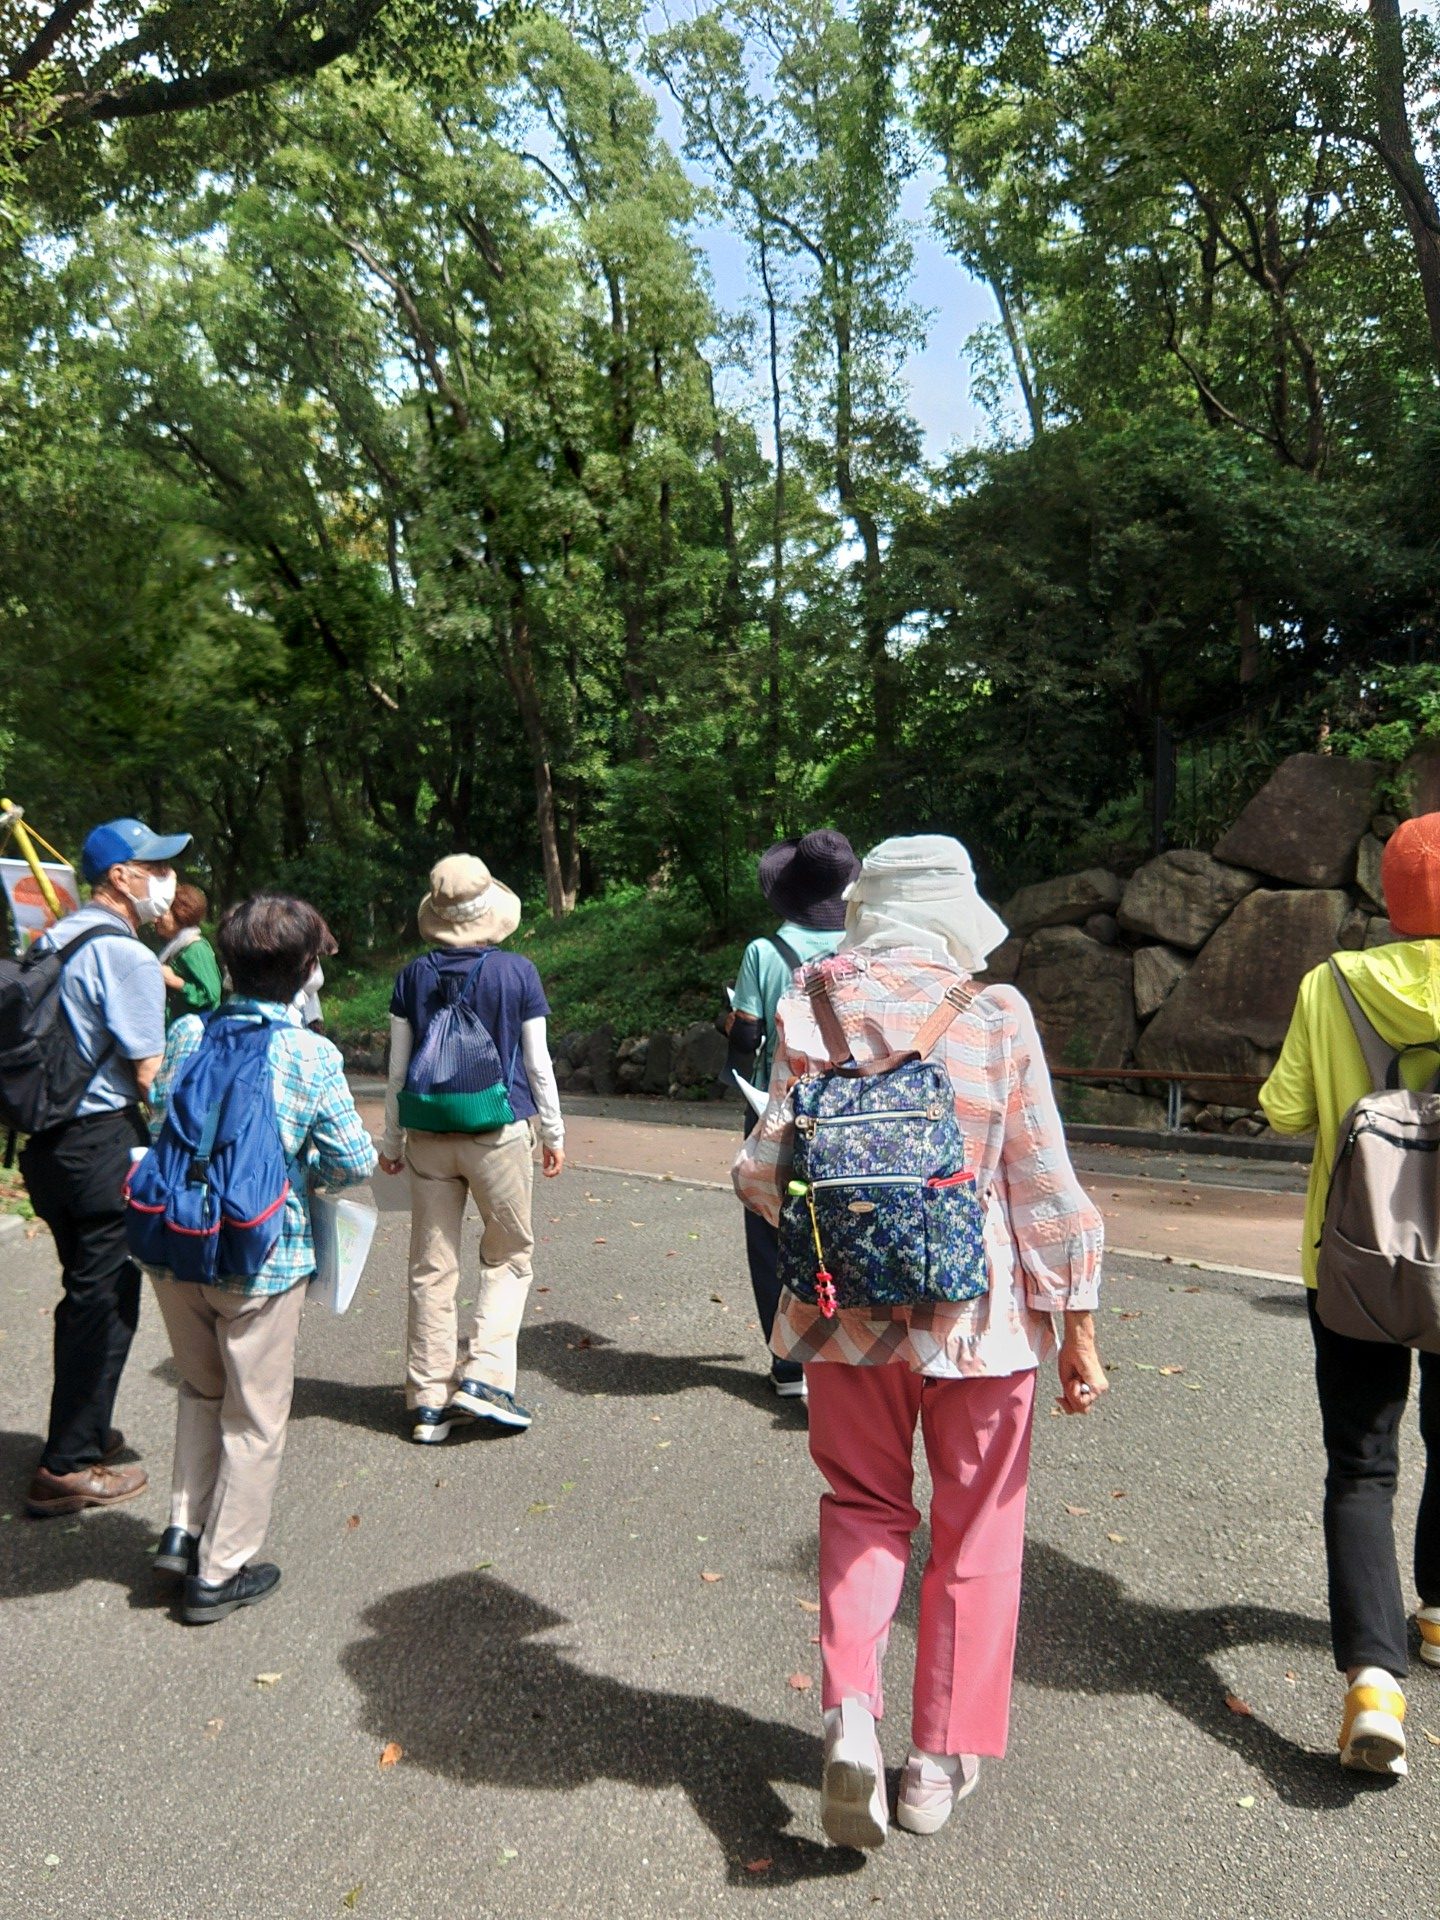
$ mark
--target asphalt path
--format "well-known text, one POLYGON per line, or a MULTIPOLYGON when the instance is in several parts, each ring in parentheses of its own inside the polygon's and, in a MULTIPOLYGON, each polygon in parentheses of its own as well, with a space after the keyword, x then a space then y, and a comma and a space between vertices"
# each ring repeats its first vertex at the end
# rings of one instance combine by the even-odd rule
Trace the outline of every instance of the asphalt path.
MULTIPOLYGON (((738 1913, 1047 1916, 1418 1916, 1436 1913, 1440 1674, 1417 1669, 1411 1690, 1412 1778, 1394 1787, 1342 1774, 1333 1753, 1339 1698, 1324 1627, 1320 1478, 1302 1296, 1294 1287, 1117 1260, 1101 1312, 1113 1391, 1088 1421, 1039 1415, 1012 1748, 938 1838, 899 1834, 869 1859, 827 1847, 819 1827, 815 1614, 815 1484, 800 1411, 770 1395, 753 1325, 734 1201, 710 1189, 571 1172, 539 1191, 537 1288, 522 1342, 522 1393, 538 1413, 528 1436, 414 1448, 400 1430, 405 1216, 388 1211, 356 1307, 341 1321, 306 1313, 291 1435, 269 1549, 285 1571, 274 1599, 205 1629, 182 1627, 156 1590, 146 1557, 163 1523, 173 1395, 160 1316, 147 1301, 117 1414, 153 1474, 148 1494, 117 1512, 30 1523, 21 1510, 46 1396, 55 1266, 46 1236, 0 1242, 0 1489, 0 1914, 7 1920, 405 1920, 738 1913)), ((903 1761, 916 1607, 911 1579, 890 1645, 887 1757, 903 1761)), ((1402 1499, 1413 1514, 1417 1441, 1411 1441, 1402 1499)))

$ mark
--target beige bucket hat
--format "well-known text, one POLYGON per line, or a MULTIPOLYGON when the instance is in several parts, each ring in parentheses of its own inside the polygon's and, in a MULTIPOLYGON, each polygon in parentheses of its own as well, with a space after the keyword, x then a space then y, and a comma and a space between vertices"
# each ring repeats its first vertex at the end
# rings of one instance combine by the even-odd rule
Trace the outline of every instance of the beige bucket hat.
POLYGON ((521 902, 514 892, 493 877, 484 862, 474 856, 456 855, 441 859, 430 871, 430 891, 420 903, 417 917, 420 936, 431 945, 467 947, 501 942, 515 932, 522 918, 521 902))

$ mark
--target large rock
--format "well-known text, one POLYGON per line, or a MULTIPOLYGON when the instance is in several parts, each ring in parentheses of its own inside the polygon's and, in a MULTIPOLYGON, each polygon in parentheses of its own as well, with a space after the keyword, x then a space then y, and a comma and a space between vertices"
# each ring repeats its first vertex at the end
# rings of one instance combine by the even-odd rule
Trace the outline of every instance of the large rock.
POLYGON ((649 1037, 645 1055, 644 1072, 638 1089, 645 1094, 666 1094, 670 1087, 673 1056, 673 1037, 669 1030, 661 1029, 653 1032, 649 1037))
POLYGON ((617 1091, 615 1034, 613 1026, 607 1023, 592 1032, 588 1037, 578 1063, 580 1070, 588 1070, 594 1092, 603 1095, 610 1095, 617 1091))
POLYGON ((697 1022, 683 1030, 676 1038, 671 1071, 672 1084, 681 1089, 711 1090, 725 1066, 729 1043, 712 1022, 697 1022))
POLYGON ((1360 891, 1382 914, 1386 906, 1381 877, 1381 868, 1385 843, 1371 831, 1363 836, 1358 845, 1356 857, 1356 883, 1360 891))
POLYGON ((1259 884, 1257 876, 1197 850, 1175 849, 1148 861, 1135 872, 1125 889, 1118 916, 1120 927, 1133 937, 1191 951, 1198 950, 1243 897, 1259 884))
POLYGON ((1134 995, 1137 1018, 1143 1023, 1157 1012, 1171 992, 1188 971, 1191 964, 1190 959, 1165 946, 1157 945, 1139 948, 1134 955, 1134 995))
POLYGON ((1388 917, 1378 916, 1371 919, 1367 928, 1364 943, 1366 949, 1402 941, 1407 937, 1396 932, 1388 917))
POLYGON ((1332 889, 1354 878, 1356 849, 1374 813, 1374 788, 1384 768, 1371 761, 1319 754, 1296 754, 1284 760, 1213 851, 1219 859, 1298 886, 1332 889))
POLYGON ((1114 911, 1122 898, 1123 886, 1116 876, 1102 869, 1096 868, 1021 888, 1000 911, 1011 934, 1023 936, 1042 928, 1063 925, 1080 925, 1094 913, 1114 911))
MULTIPOLYGON (((1214 935, 1145 1030, 1136 1052, 1139 1065, 1161 1071, 1264 1076, 1269 1072, 1287 1031, 1301 977, 1336 949, 1340 927, 1350 911, 1349 897, 1339 890, 1286 892, 1259 890, 1244 899, 1214 935)), ((1226 1085, 1195 1083, 1190 1089, 1207 1102, 1254 1106, 1256 1087, 1239 1081, 1226 1085)))
POLYGON ((1031 1005, 1052 1065, 1116 1067, 1126 1065, 1135 1043, 1136 1029, 1131 959, 1123 950, 1098 943, 1075 926, 1045 927, 1028 939, 1015 983, 1031 1005))
POLYGON ((1013 984, 1020 966, 1025 946, 1024 939, 1012 935, 991 952, 979 977, 989 984, 1013 984))
POLYGON ((1163 1101, 1139 1095, 1071 1082, 1065 1085, 1059 1102, 1066 1123, 1114 1128, 1131 1128, 1160 1132, 1166 1126, 1166 1107, 1163 1101))

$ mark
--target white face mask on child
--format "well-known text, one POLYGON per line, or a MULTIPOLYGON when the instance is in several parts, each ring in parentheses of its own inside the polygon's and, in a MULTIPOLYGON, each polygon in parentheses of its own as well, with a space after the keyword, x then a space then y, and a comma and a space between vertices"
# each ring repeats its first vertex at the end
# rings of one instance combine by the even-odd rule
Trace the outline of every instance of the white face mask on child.
POLYGON ((303 1010, 308 999, 319 994, 324 985, 324 976, 322 966, 317 962, 312 968, 301 987, 294 997, 293 1004, 303 1010))

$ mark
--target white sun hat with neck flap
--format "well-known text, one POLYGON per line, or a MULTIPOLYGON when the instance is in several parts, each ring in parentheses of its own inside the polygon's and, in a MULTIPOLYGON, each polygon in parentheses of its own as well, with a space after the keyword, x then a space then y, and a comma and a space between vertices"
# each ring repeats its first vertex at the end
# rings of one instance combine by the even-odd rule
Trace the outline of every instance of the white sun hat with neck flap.
POLYGON ((988 955, 1006 939, 1009 930, 996 912, 980 896, 968 850, 956 838, 940 835, 917 835, 887 838, 866 855, 859 875, 847 891, 845 948, 915 947, 950 958, 970 974, 982 971, 988 955))

